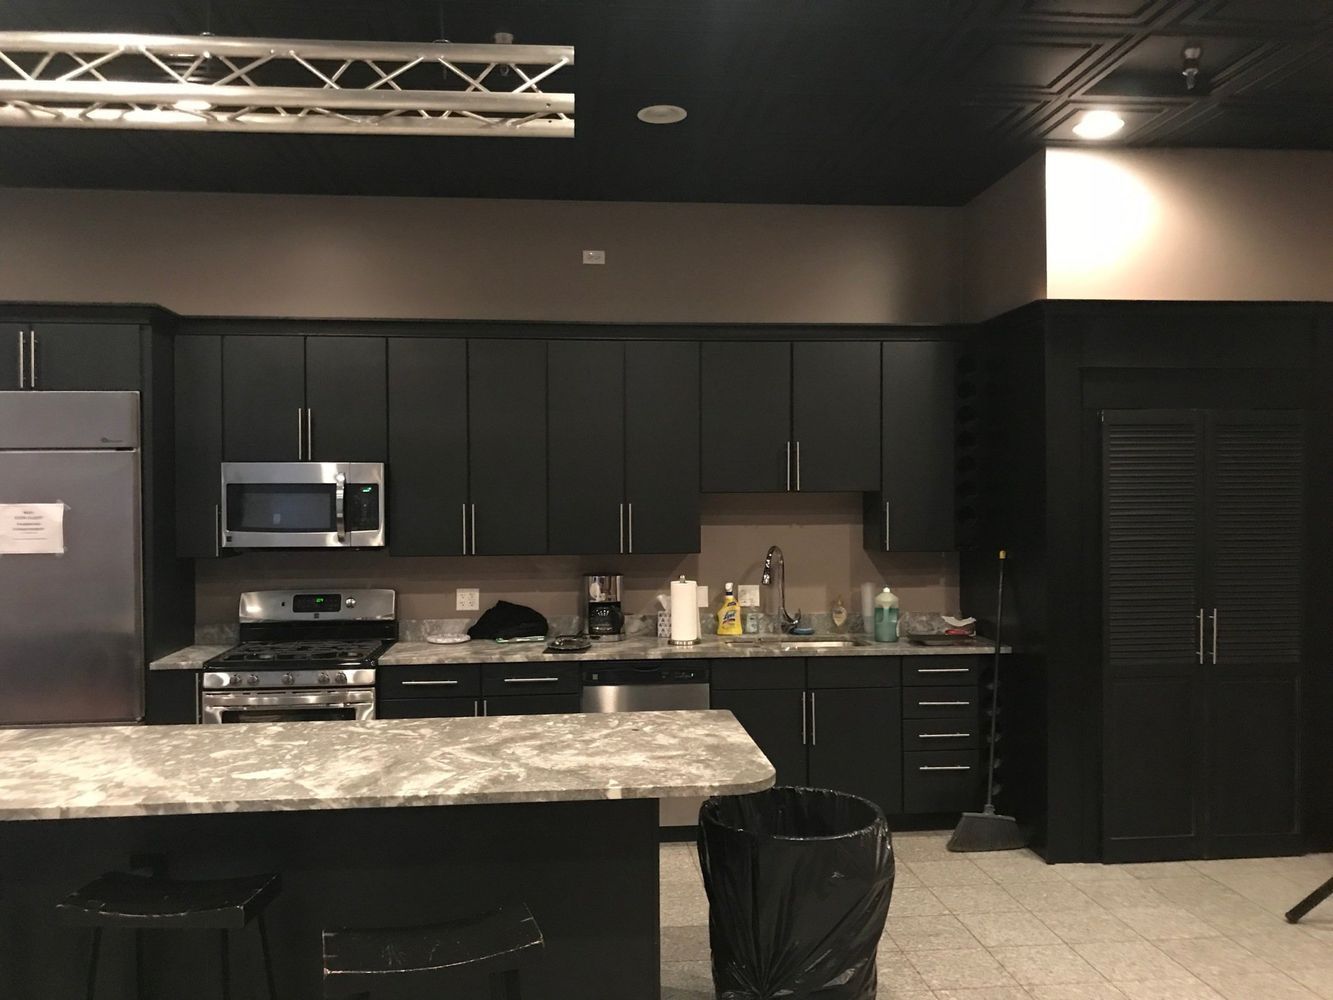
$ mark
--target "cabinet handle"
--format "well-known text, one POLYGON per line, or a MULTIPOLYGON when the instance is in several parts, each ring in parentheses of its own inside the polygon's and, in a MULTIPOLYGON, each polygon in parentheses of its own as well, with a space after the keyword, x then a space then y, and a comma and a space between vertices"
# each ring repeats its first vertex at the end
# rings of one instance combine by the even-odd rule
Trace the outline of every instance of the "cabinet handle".
POLYGON ((18 342, 18 388, 22 389, 26 388, 25 345, 25 331, 19 330, 17 334, 18 342))
POLYGON ((553 676, 542 676, 540 677, 524 677, 504 678, 503 682, 507 684, 556 683, 560 678, 553 676))
POLYGON ((298 422, 297 433, 298 455, 298 461, 304 459, 304 430, 303 426, 304 414, 304 408, 298 407, 297 412, 298 422))
POLYGON ((482 699, 480 702, 480 711, 479 713, 481 717, 486 717, 488 714, 488 703, 486 699, 482 699))
POLYGON ((483 714, 482 709, 482 700, 474 700, 474 717, 479 717, 483 714))
POLYGON ((628 538, 628 552, 632 554, 634 550, 633 503, 628 501, 627 506, 628 538))
POLYGON ((215 520, 214 545, 215 549, 214 556, 219 557, 220 553, 222 530, 222 522, 220 510, 220 505, 215 505, 215 520))
POLYGON ((789 440, 786 445, 786 490, 790 492, 792 487, 791 480, 791 443, 789 440))
POLYGON ((1212 641, 1211 654, 1212 662, 1215 666, 1218 661, 1218 608, 1212 608, 1212 641))
POLYGON ((968 706, 973 703, 969 701, 918 701, 918 707, 934 707, 957 706, 968 706))
POLYGON ((955 673, 968 673, 970 668, 918 668, 916 672, 919 674, 932 674, 955 673))
POLYGON ((471 503, 470 506, 471 530, 471 554, 476 556, 476 526, 475 503, 471 503))
POLYGON ((1197 612, 1198 632, 1197 659, 1199 664, 1204 664, 1204 611, 1201 607, 1197 612))
POLYGON ((29 359, 28 370, 28 383, 30 389, 38 389, 37 366, 37 341, 35 329, 29 330, 28 337, 28 355, 29 359))
POLYGON ((306 411, 306 460, 309 461, 313 460, 313 410, 307 407, 306 411))
POLYGON ((462 512, 462 530, 461 553, 465 555, 468 554, 468 505, 464 502, 461 506, 462 512))
POLYGON ((815 691, 810 691, 810 746, 817 746, 817 726, 816 703, 815 691))
POLYGON ((966 765, 920 765, 917 770, 926 772, 937 771, 970 771, 972 766, 966 765))
POLYGON ((919 733, 917 738, 924 739, 929 739, 938 738, 942 739, 949 738, 968 738, 972 734, 964 732, 954 732, 952 733, 919 733))
POLYGON ((807 701, 808 693, 802 690, 801 695, 802 700, 801 721, 801 728, 802 746, 808 745, 807 721, 808 705, 807 701))
POLYGON ((619 505, 620 546, 619 551, 623 554, 625 551, 625 524, 624 520, 625 512, 625 505, 622 501, 619 505))
POLYGON ((419 680, 404 680, 400 682, 403 686, 457 686, 460 682, 455 679, 421 679, 419 680))
POLYGON ((890 501, 885 500, 885 541, 884 545, 885 551, 891 551, 891 506, 890 501))
POLYGON ((801 491, 801 468, 800 443, 798 439, 795 445, 796 471, 796 491, 801 491))

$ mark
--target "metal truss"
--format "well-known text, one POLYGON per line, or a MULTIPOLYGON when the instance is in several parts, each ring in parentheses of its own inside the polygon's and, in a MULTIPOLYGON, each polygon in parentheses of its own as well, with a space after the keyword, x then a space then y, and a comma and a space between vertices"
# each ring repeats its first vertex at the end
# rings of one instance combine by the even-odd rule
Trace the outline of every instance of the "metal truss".
POLYGON ((540 85, 575 60, 572 46, 493 44, 343 42, 277 39, 30 32, 0 32, 0 126, 159 129, 245 132, 574 137, 574 94, 547 92, 540 85))

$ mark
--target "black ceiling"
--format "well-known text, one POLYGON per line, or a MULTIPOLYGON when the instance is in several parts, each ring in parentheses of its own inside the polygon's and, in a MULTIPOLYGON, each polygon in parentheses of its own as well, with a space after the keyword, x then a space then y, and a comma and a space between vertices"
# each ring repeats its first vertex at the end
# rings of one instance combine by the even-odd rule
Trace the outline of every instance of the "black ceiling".
POLYGON ((0 28, 403 40, 490 41, 495 30, 511 31, 519 43, 574 44, 578 64, 556 75, 549 89, 577 92, 577 137, 572 140, 335 136, 0 129, 0 185, 615 200, 947 205, 964 203, 1045 144, 1073 141, 1071 122, 1081 109, 1113 105, 1128 122, 1119 142, 1132 145, 1333 149, 1333 0, 575 0, 454 2, 450 0, 11 0, 0 5, 0 28), (648 103, 677 103, 689 109, 689 119, 675 126, 645 126, 634 113, 648 103), (1203 47, 1201 86, 1191 95, 1180 76, 1181 50, 1189 43, 1203 47))

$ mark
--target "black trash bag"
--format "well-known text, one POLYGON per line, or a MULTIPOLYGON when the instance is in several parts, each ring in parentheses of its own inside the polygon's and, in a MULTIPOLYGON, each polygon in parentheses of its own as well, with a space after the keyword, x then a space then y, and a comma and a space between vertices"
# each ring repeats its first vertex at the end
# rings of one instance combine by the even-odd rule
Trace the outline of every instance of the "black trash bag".
POLYGON ((867 799, 834 791, 789 787, 779 787, 750 795, 713 797, 701 807, 697 847, 710 907, 709 919, 713 978, 719 1000, 873 1000, 877 985, 876 952, 891 901, 895 870, 890 831, 881 810, 867 799))

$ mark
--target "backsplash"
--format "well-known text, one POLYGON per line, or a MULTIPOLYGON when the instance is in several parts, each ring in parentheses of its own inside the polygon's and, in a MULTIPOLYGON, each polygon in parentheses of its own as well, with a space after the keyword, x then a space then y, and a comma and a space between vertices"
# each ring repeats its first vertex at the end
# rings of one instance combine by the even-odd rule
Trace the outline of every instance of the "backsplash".
POLYGON ((900 597, 902 612, 977 613, 958 607, 958 561, 955 553, 869 553, 862 548, 861 494, 705 495, 702 506, 701 553, 688 555, 650 555, 400 558, 381 551, 253 551, 196 562, 196 613, 201 632, 210 633, 210 626, 235 624, 239 593, 245 590, 335 584, 351 587, 387 587, 398 591, 400 620, 413 621, 477 618, 477 614, 454 610, 456 588, 479 587, 482 611, 502 599, 532 607, 554 622, 560 615, 572 621, 579 611, 579 581, 584 573, 607 572, 624 575, 624 610, 628 616, 656 615, 656 594, 667 592, 669 581, 683 574, 709 588, 710 609, 704 612, 705 633, 714 631, 711 615, 722 595, 723 583, 758 584, 767 547, 776 543, 783 548, 787 573, 787 608, 826 619, 833 601, 841 595, 851 615, 860 618, 860 583, 889 584, 900 597))

